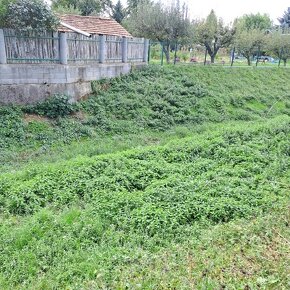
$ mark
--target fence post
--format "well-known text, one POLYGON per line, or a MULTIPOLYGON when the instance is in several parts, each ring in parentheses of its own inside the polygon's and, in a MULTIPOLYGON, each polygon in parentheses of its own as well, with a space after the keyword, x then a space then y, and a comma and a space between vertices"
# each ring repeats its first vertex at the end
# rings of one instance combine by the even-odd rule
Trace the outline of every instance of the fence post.
POLYGON ((6 50, 5 45, 4 33, 3 29, 0 29, 0 64, 6 64, 7 62, 6 50))
POLYGON ((100 38, 100 47, 99 54, 100 52, 99 58, 99 62, 101 63, 105 63, 106 59, 106 37, 105 35, 101 35, 100 38))
POLYGON ((148 64, 150 62, 151 52, 151 42, 149 39, 149 43, 148 54, 148 64))
POLYGON ((128 38, 124 37, 123 36, 122 43, 122 61, 123 63, 127 63, 128 61, 128 38))
POLYGON ((149 46, 149 39, 144 39, 144 49, 143 58, 143 62, 148 62, 148 58, 149 46))
POLYGON ((60 63, 66 65, 68 62, 68 50, 67 41, 67 37, 66 33, 60 33, 59 44, 59 55, 60 63))

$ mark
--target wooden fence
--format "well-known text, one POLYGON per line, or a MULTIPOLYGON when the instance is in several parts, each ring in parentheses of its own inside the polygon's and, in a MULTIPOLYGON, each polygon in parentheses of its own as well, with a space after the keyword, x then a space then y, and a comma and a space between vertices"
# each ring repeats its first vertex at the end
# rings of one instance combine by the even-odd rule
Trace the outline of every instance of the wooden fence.
POLYGON ((144 52, 144 39, 142 38, 134 38, 128 40, 128 60, 137 61, 142 61, 144 52))
POLYGON ((102 44, 100 35, 93 35, 89 37, 73 32, 65 34, 65 44, 63 44, 63 37, 60 37, 61 33, 55 32, 45 32, 41 34, 30 33, 20 34, 11 29, 3 29, 6 58, 6 63, 63 63, 62 58, 65 53, 66 63, 76 63, 101 62, 141 62, 146 61, 146 50, 148 50, 148 46, 143 38, 125 38, 117 36, 105 36, 105 42, 102 44), (126 45, 123 44, 126 40, 126 45), (102 52, 103 56, 101 57, 102 52))
POLYGON ((58 33, 52 32, 45 32, 40 35, 36 35, 31 33, 21 34, 17 34, 14 30, 8 29, 4 29, 4 37, 5 47, 7 59, 7 63, 37 63, 42 62, 55 63, 59 62, 59 40, 58 33))
POLYGON ((114 36, 106 36, 106 48, 107 48, 106 52, 106 56, 107 62, 122 62, 122 41, 123 43, 122 37, 114 36))
POLYGON ((97 35, 93 35, 93 36, 89 38, 83 35, 76 33, 67 33, 68 58, 68 62, 71 63, 78 62, 76 63, 84 62, 84 63, 92 61, 99 61, 99 36, 97 35))

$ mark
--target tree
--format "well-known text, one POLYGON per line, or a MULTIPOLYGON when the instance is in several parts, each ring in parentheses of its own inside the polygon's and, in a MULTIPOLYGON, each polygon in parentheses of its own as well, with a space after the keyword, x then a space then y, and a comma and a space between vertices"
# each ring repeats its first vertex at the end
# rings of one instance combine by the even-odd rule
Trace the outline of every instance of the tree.
POLYGON ((235 32, 235 30, 229 27, 224 25, 221 19, 218 20, 216 15, 213 9, 205 20, 198 23, 197 24, 196 34, 195 38, 198 43, 205 46, 206 50, 211 58, 211 63, 214 63, 217 54, 220 48, 228 47, 232 43, 235 32))
POLYGON ((52 0, 52 5, 53 9, 57 11, 58 10, 65 11, 66 8, 68 11, 75 10, 79 10, 81 15, 87 16, 88 15, 97 14, 111 10, 112 4, 111 0, 52 0))
POLYGON ((265 35, 261 30, 257 29, 254 29, 250 31, 245 30, 239 31, 238 31, 236 35, 235 42, 236 49, 237 49, 239 53, 243 55, 247 60, 247 63, 250 67, 251 63, 251 60, 253 56, 257 51, 257 50, 261 50, 261 49, 265 43, 265 35))
POLYGON ((7 12, 9 4, 13 3, 15 1, 5 0, 0 0, 0 27, 2 27, 6 26, 6 19, 8 14, 7 12))
POLYGON ((287 60, 290 56, 290 35, 282 34, 282 31, 274 31, 274 32, 268 35, 268 39, 267 47, 269 51, 272 55, 277 57, 279 60, 279 67, 280 65, 281 59, 284 63, 284 66, 286 66, 287 60))
POLYGON ((126 16, 126 10, 124 9, 120 0, 118 0, 118 2, 113 6, 112 11, 112 15, 111 15, 113 19, 114 19, 119 23, 121 23, 126 16))
POLYGON ((167 62, 171 61, 169 53, 171 43, 174 43, 190 36, 190 22, 183 7, 180 7, 179 1, 175 1, 171 6, 163 6, 160 2, 156 3, 145 2, 138 5, 127 20, 126 25, 129 31, 134 35, 142 37, 146 37, 158 41, 162 43, 167 62))
POLYGON ((7 27, 15 29, 21 31, 29 31, 33 30, 38 32, 46 30, 55 30, 59 22, 57 17, 51 10, 46 3, 41 0, 17 0, 13 3, 9 4, 7 10, 6 23, 7 27))
POLYGON ((239 21, 243 21, 243 29, 245 29, 248 31, 256 29, 258 30, 262 30, 264 31, 272 27, 272 25, 273 25, 271 20, 267 14, 262 14, 258 13, 256 14, 246 14, 240 18, 239 17, 239 21))
POLYGON ((60 5, 56 7, 54 5, 53 10, 56 14, 64 15, 63 14, 80 15, 82 14, 79 8, 75 8, 72 6, 68 6, 70 7, 60 5))
POLYGON ((278 18, 278 22, 279 21, 281 26, 283 29, 288 28, 290 27, 290 7, 288 7, 288 8, 284 13, 282 17, 278 18))
POLYGON ((152 1, 148 0, 127 0, 127 6, 128 14, 130 14, 135 10, 138 8, 136 7, 142 5, 147 4, 152 4, 152 1))
POLYGON ((86 16, 94 14, 99 14, 97 13, 101 12, 101 4, 99 0, 80 0, 77 8, 81 11, 81 15, 86 16))
POLYGON ((248 14, 236 19, 234 23, 234 26, 236 30, 236 34, 234 44, 239 53, 243 55, 247 60, 248 65, 251 65, 251 61, 253 56, 258 52, 256 51, 261 51, 265 48, 266 42, 266 34, 269 29, 272 25, 271 20, 267 14, 262 15, 258 13, 259 14, 248 14))

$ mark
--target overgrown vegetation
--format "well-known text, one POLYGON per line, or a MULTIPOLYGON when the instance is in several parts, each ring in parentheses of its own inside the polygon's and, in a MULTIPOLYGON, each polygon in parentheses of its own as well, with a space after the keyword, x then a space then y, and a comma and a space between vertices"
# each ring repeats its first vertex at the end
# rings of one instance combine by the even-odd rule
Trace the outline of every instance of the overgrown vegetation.
POLYGON ((98 139, 108 135, 118 135, 142 133, 150 131, 165 131, 171 128, 202 125, 211 122, 221 122, 233 120, 255 120, 267 118, 282 114, 289 115, 290 106, 288 74, 286 70, 272 69, 273 76, 269 78, 269 70, 235 69, 188 67, 176 67, 178 68, 169 67, 165 68, 155 67, 113 80, 104 80, 94 84, 95 95, 78 104, 71 104, 66 96, 58 96, 41 104, 24 108, 12 107, 2 107, 0 117, 0 146, 2 163, 11 160, 11 149, 25 158, 27 152, 49 151, 59 143, 67 143, 85 138, 98 139), (30 113, 41 115, 48 118, 36 117, 30 113))
POLYGON ((60 96, 29 108, 2 107, 0 127, 1 157, 4 162, 0 176, 0 289, 244 289, 286 289, 288 282, 289 234, 289 143, 290 129, 289 82, 286 70, 267 70, 184 67, 152 68, 113 80, 104 80, 93 84, 95 95, 77 104, 71 104, 66 97, 60 96), (34 161, 24 167, 19 167, 21 159, 34 161), (39 156, 28 157, 31 151, 37 151, 39 156), (9 164, 8 157, 14 156, 9 164))
POLYGON ((14 29, 19 32, 23 32, 28 33, 32 31, 37 32, 42 32, 46 30, 56 30, 59 24, 59 20, 57 16, 52 11, 46 2, 42 0, 19 0, 7 1, 5 0, 0 2, 0 11, 3 11, 3 17, 0 21, 0 26, 14 29))

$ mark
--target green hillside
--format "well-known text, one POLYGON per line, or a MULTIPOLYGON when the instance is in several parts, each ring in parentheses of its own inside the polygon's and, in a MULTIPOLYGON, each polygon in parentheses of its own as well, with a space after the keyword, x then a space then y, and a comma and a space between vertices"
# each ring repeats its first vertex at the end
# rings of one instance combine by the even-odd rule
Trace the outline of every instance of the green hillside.
POLYGON ((131 148, 137 146, 161 141, 167 138, 170 130, 169 140, 176 133, 183 136, 188 134, 188 130, 200 130, 209 123, 219 123, 231 120, 262 120, 281 114, 290 115, 290 87, 288 69, 265 69, 202 67, 194 67, 186 66, 161 68, 153 66, 146 70, 112 80, 104 80, 94 84, 95 95, 77 105, 70 105, 67 98, 62 96, 33 107, 19 108, 0 108, 0 164, 6 165, 15 164, 18 169, 20 163, 25 163, 35 157, 48 155, 47 160, 58 160, 61 152, 64 159, 80 154, 92 155, 114 151, 112 147, 131 148), (72 144, 65 154, 57 148, 65 144, 72 144), (78 151, 80 139, 82 143, 82 150, 78 151), (101 146, 97 151, 96 143, 101 146))
POLYGON ((2 170, 0 174, 0 289, 287 289, 289 285, 290 229, 289 203, 290 157, 289 151, 290 137, 290 84, 287 70, 201 67, 180 66, 163 68, 153 67, 111 81, 105 80, 94 84, 95 94, 86 100, 74 105, 69 104, 64 96, 32 107, 1 107, 0 138, 2 170))

